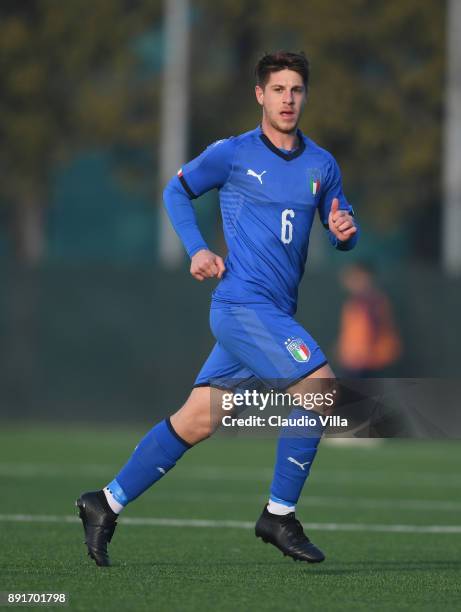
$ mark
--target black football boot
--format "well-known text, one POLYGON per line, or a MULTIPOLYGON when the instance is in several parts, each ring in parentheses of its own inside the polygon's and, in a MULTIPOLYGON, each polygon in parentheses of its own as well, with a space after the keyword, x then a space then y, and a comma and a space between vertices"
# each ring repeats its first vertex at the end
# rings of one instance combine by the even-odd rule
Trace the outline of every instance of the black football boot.
POLYGON ((85 534, 85 543, 88 549, 88 555, 95 561, 98 566, 109 566, 111 565, 107 550, 107 544, 110 542, 116 527, 116 521, 119 516, 110 509, 103 491, 95 491, 91 492, 83 493, 77 500, 75 505, 79 508, 79 516, 82 521, 85 534))
POLYGON ((295 517, 294 512, 281 516, 269 513, 266 506, 256 524, 255 529, 255 535, 267 543, 271 543, 276 547, 286 556, 290 556, 295 560, 304 561, 310 563, 318 563, 324 561, 325 556, 309 539, 304 533, 302 525, 295 517))

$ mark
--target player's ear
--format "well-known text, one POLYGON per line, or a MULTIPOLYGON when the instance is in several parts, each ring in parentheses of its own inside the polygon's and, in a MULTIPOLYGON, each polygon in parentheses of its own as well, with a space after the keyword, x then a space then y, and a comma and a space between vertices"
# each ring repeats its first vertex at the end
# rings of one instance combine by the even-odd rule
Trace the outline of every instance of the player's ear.
POLYGON ((264 92, 262 88, 258 85, 256 85, 255 88, 255 92, 256 98, 258 102, 262 107, 263 104, 264 96, 264 92))

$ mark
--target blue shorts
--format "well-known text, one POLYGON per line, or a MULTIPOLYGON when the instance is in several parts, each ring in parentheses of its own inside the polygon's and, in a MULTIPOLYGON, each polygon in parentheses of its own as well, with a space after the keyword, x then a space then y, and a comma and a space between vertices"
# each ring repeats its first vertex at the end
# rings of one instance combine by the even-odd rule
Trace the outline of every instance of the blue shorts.
POLYGON ((210 327, 217 341, 196 379, 194 386, 215 386, 219 388, 235 388, 243 381, 255 378, 271 388, 283 390, 317 370, 327 363, 326 357, 310 334, 290 316, 270 304, 254 304, 250 305, 236 305, 212 306, 210 313, 210 327))

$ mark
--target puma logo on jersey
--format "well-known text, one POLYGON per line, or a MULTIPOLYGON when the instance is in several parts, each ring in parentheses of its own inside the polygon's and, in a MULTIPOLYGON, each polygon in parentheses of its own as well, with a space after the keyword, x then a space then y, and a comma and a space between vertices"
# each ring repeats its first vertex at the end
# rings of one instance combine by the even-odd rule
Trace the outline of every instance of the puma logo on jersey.
POLYGON ((166 474, 166 473, 165 469, 161 467, 157 467, 157 469, 160 473, 165 474, 166 474))
POLYGON ((264 170, 262 173, 258 174, 253 170, 252 169, 248 169, 247 171, 247 175, 252 176, 258 179, 261 185, 263 184, 262 181, 262 176, 268 171, 264 170))
POLYGON ((299 462, 291 456, 287 458, 288 460, 289 461, 295 464, 300 467, 303 471, 305 471, 305 467, 303 467, 307 465, 311 462, 309 461, 302 463, 299 462))

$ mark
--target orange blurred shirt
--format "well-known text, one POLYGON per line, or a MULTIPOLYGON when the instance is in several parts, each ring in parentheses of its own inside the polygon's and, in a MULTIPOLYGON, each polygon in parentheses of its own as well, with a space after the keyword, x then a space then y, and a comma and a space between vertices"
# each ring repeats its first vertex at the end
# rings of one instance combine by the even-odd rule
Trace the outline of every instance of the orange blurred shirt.
POLYGON ((350 370, 359 370, 366 369, 377 370, 388 366, 395 362, 401 353, 401 343, 392 319, 390 304, 385 296, 377 291, 372 291, 360 297, 350 298, 343 307, 341 315, 340 328, 338 343, 338 358, 342 366, 350 370))

